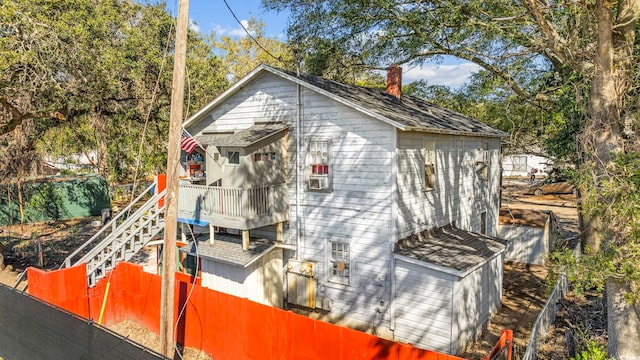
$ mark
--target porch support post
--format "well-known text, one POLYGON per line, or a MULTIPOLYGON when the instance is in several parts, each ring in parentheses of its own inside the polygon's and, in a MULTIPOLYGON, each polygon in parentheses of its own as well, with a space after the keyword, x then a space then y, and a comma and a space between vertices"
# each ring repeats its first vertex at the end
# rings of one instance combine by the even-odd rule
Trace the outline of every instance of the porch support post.
POLYGON ((187 239, 185 229, 185 223, 180 222, 181 234, 181 242, 186 244, 187 243, 187 239))
POLYGON ((209 223, 209 241, 210 245, 214 245, 214 241, 215 233, 213 224, 210 221, 209 223))
POLYGON ((242 245, 243 251, 248 251, 249 249, 249 230, 242 230, 242 245))
POLYGON ((276 225, 276 241, 281 242, 283 242, 283 222, 278 222, 276 225))

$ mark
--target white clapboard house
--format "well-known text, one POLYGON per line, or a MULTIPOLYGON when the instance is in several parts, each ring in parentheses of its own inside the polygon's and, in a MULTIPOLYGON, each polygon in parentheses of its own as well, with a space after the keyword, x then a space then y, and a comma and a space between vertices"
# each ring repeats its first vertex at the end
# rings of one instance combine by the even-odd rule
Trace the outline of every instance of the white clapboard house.
POLYGON ((180 249, 183 253, 200 258, 203 286, 273 306, 298 309, 350 327, 367 330, 420 347, 457 354, 476 337, 501 304, 504 243, 496 238, 499 200, 501 139, 505 133, 465 116, 400 93, 401 68, 389 67, 387 92, 343 84, 313 76, 298 74, 262 65, 254 70, 187 120, 185 127, 203 146, 184 158, 179 200, 179 221, 210 228, 211 234, 180 249))

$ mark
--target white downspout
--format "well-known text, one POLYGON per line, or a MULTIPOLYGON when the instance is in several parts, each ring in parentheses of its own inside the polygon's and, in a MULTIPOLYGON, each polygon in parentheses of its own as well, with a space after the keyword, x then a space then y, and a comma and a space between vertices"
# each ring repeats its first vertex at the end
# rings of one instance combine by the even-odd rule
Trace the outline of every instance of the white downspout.
POLYGON ((300 233, 301 229, 300 206, 300 201, 301 197, 300 192, 300 181, 301 155, 301 148, 300 146, 301 142, 300 138, 302 133, 301 130, 301 85, 297 84, 296 122, 296 195, 295 193, 296 199, 296 252, 295 259, 300 260, 299 247, 301 237, 300 233))
POLYGON ((392 174, 391 185, 390 228, 390 284, 391 284, 389 312, 390 312, 390 329, 394 334, 394 340, 395 338, 396 316, 396 285, 395 272, 396 264, 394 252, 397 240, 397 223, 398 211, 397 207, 398 193, 398 185, 397 187, 398 177, 397 161, 398 151, 398 131, 394 129, 395 136, 392 137, 392 174))

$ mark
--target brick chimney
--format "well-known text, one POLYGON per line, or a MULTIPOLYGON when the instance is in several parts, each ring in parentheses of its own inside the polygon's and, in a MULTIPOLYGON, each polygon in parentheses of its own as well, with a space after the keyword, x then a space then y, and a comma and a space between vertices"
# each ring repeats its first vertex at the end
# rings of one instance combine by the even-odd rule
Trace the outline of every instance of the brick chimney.
POLYGON ((393 96, 397 99, 400 100, 402 94, 401 90, 402 82, 402 68, 396 64, 392 64, 387 70, 386 90, 387 94, 393 96))

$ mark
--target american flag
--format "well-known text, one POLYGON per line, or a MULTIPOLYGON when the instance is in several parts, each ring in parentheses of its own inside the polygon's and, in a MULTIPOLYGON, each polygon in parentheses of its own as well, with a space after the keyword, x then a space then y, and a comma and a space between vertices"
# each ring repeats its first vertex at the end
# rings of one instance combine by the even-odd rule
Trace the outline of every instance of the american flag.
POLYGON ((198 146, 198 142, 185 130, 183 129, 181 137, 181 149, 188 153, 189 154, 198 146))

